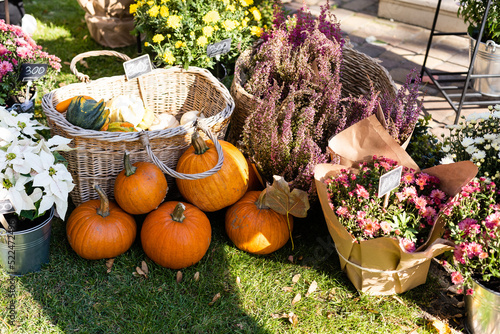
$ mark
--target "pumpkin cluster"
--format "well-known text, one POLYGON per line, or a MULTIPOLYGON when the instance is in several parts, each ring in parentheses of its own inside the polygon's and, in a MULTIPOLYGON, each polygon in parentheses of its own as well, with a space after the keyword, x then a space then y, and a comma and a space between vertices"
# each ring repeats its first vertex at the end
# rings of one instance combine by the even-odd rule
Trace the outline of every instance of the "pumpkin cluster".
MULTIPOLYGON (((95 187, 100 199, 87 201, 76 208, 68 218, 67 229, 68 241, 77 254, 83 258, 92 260, 116 257, 128 250, 136 239, 137 227, 133 215, 146 215, 140 233, 140 238, 143 250, 150 259, 161 266, 173 269, 181 269, 199 262, 207 252, 211 241, 211 224, 205 212, 212 212, 227 208, 225 225, 228 236, 239 249, 256 254, 268 254, 282 247, 289 239, 289 227, 292 223, 291 218, 274 211, 264 204, 265 191, 248 191, 250 178, 255 179, 255 175, 251 176, 248 162, 240 151, 230 143, 220 139, 224 160, 221 169, 212 175, 197 179, 175 179, 180 193, 186 201, 164 201, 168 188, 167 180, 161 169, 153 163, 140 161, 131 164, 128 151, 124 155, 124 168, 116 177, 114 185, 114 201, 110 201, 99 186, 95 187)), ((211 169, 218 163, 218 153, 212 140, 205 140, 195 131, 192 136, 192 146, 185 151, 179 159, 176 168, 177 172, 184 174, 199 174, 211 169)), ((75 100, 82 104, 83 97, 79 97, 75 100)))

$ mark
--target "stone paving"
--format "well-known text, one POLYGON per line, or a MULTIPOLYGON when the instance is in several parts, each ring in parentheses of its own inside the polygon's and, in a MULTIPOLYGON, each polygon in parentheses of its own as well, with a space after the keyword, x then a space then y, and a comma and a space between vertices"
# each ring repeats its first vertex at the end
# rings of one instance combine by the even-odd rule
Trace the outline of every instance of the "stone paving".
MULTIPOLYGON (((379 60, 381 65, 385 67, 398 87, 404 83, 409 72, 413 69, 421 70, 430 33, 429 29, 377 17, 378 5, 378 0, 330 0, 331 10, 339 22, 345 37, 349 39, 355 49, 379 60)), ((469 38, 462 36, 434 36, 433 42, 426 65, 429 69, 450 72, 466 72, 469 65, 469 38)), ((423 114, 431 114, 433 118, 432 125, 434 134, 448 133, 444 126, 454 124, 456 114, 454 110, 428 78, 424 75, 421 91, 423 102, 423 114)), ((289 0, 284 2, 287 8, 293 12, 306 4, 313 14, 319 14, 321 5, 326 4, 326 0, 289 0)), ((464 106, 460 115, 466 115, 476 112, 485 110, 487 106, 479 106, 464 106)))

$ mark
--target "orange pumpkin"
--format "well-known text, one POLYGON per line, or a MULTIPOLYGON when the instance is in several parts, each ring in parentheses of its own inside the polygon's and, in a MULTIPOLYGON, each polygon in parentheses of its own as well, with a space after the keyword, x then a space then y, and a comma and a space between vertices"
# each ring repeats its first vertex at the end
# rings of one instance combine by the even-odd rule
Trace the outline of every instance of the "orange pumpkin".
MULTIPOLYGON (((247 252, 255 254, 269 254, 281 248, 287 243, 290 234, 288 228, 287 221, 287 217, 276 212, 263 204, 264 202, 265 191, 249 191, 236 203, 227 210, 225 218, 225 226, 226 232, 231 241, 240 249, 247 252)), ((293 217, 289 215, 290 226, 293 230, 293 217)))
POLYGON ((170 201, 164 203, 157 209, 148 214, 144 221, 141 231, 141 239, 143 250, 153 261, 161 266, 173 269, 181 269, 192 265, 200 261, 208 250, 211 240, 211 226, 208 218, 200 209, 188 203, 170 201))
POLYGON ((121 208, 132 215, 145 214, 150 212, 158 207, 164 199, 168 190, 168 184, 165 176, 159 167, 152 163, 148 162, 137 162, 131 165, 128 151, 124 156, 124 169, 116 176, 114 187, 114 196, 116 201, 121 208))
POLYGON ((100 199, 90 200, 83 203, 73 210, 68 220, 66 228, 67 236, 70 245, 77 254, 83 258, 93 260, 113 258, 127 251, 135 240, 137 228, 134 218, 123 210, 114 202, 110 202, 102 189, 97 185, 95 188, 99 195, 100 199))
MULTIPOLYGON (((220 140, 219 142, 223 150, 224 160, 222 167, 217 173, 201 179, 193 180, 176 179, 176 183, 181 194, 187 201, 195 205, 203 211, 208 212, 213 212, 234 204, 237 201, 244 195, 248 188, 249 174, 249 168, 246 160, 242 153, 233 145, 228 142, 220 140)), ((217 164, 218 158, 217 152, 214 145, 211 140, 204 141, 195 130, 192 137, 192 146, 187 149, 179 159, 176 170, 180 173, 191 174, 196 174, 204 172, 211 169, 217 164)))

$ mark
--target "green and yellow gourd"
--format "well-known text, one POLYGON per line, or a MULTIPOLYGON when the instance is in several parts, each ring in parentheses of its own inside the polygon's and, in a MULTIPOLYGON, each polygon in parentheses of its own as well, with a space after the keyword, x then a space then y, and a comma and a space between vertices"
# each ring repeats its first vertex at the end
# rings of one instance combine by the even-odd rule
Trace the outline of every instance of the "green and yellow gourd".
POLYGON ((66 112, 66 119, 72 124, 85 129, 100 130, 108 124, 110 119, 109 115, 110 111, 105 108, 106 105, 104 100, 96 101, 92 99, 88 99, 83 96, 79 96, 71 100, 71 101, 66 112))

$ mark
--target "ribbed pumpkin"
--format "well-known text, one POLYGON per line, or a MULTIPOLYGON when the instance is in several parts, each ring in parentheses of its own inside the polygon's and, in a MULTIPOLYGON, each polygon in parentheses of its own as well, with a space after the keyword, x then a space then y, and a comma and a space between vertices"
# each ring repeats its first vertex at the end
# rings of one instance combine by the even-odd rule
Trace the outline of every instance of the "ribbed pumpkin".
POLYGON ((96 186, 100 199, 86 201, 75 208, 68 219, 66 230, 69 243, 73 250, 80 256, 86 259, 93 260, 113 258, 127 251, 135 240, 137 229, 134 218, 121 209, 116 203, 109 201, 106 195, 100 187, 96 186))
POLYGON ((157 209, 148 214, 144 221, 141 231, 141 239, 143 250, 153 261, 161 266, 173 269, 181 269, 192 265, 200 261, 208 250, 211 240, 211 226, 208 217, 198 208, 188 203, 180 202, 170 201, 164 203, 157 209))
POLYGON ((165 198, 168 190, 168 184, 165 176, 159 167, 152 163, 139 161, 131 164, 128 152, 124 153, 124 169, 116 176, 114 187, 114 196, 116 201, 121 208, 127 212, 135 215, 148 213, 157 208, 165 198))
MULTIPOLYGON (((224 160, 222 167, 217 173, 201 179, 191 180, 176 179, 176 183, 181 194, 187 201, 195 205, 203 211, 208 212, 213 212, 221 209, 233 204, 237 201, 244 195, 248 188, 249 174, 249 167, 245 158, 241 152, 232 144, 222 140, 218 140, 223 150, 224 160)), ((192 146, 187 149, 179 159, 176 170, 181 173, 190 174, 196 174, 204 172, 211 169, 217 164, 218 158, 217 152, 214 145, 210 140, 204 141, 195 130, 192 137, 192 146)))
POLYGON ((79 96, 71 100, 66 112, 66 119, 72 124, 85 129, 99 130, 107 125, 110 121, 109 110, 106 109, 104 100, 96 101, 92 99, 88 99, 84 96, 79 96))
MULTIPOLYGON (((289 233, 286 216, 279 214, 263 204, 264 202, 265 191, 249 191, 236 203, 227 210, 225 218, 225 223, 226 233, 235 246, 244 251, 255 254, 269 254, 279 249, 285 245, 289 238, 289 233)), ((291 228, 293 228, 293 217, 289 215, 289 220, 291 228)))

